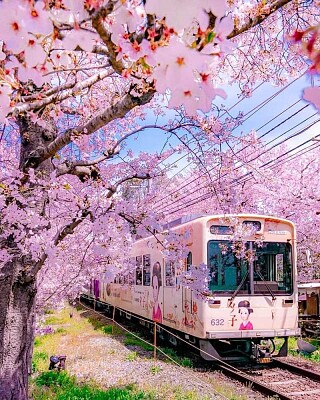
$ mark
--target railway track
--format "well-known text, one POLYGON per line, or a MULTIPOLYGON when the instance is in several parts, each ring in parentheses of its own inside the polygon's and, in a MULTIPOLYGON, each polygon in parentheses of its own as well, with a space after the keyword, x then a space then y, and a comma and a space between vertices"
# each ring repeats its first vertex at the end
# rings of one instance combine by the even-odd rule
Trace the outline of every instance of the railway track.
POLYGON ((312 400, 320 400, 320 374, 314 372, 310 370, 306 370, 281 360, 274 359, 271 364, 262 368, 242 368, 241 370, 221 364, 219 368, 224 374, 238 380, 247 385, 268 396, 273 396, 280 400, 299 400, 303 399, 312 400))
MULTIPOLYGON (((307 369, 302 368, 287 362, 282 359, 275 359, 269 364, 246 367, 235 367, 226 363, 213 364, 203 359, 187 346, 189 344, 181 342, 181 346, 175 350, 182 355, 187 355, 191 358, 195 368, 199 372, 208 372, 214 370, 219 370, 227 376, 233 379, 237 380, 263 394, 267 396, 273 396, 278 400, 320 400, 320 374, 307 369)), ((123 320, 121 326, 126 326, 127 330, 132 331, 133 325, 128 321, 123 320)), ((110 318, 106 317, 103 313, 94 311, 103 318, 107 318, 110 322, 110 318)), ((135 325, 135 330, 140 331, 141 326, 135 325)))

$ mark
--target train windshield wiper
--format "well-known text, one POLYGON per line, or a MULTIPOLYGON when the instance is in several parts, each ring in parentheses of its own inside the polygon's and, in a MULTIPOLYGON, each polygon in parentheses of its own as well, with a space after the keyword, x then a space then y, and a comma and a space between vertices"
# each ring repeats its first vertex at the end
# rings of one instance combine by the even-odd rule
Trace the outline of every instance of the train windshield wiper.
POLYGON ((247 270, 241 281, 229 300, 233 301, 234 299, 237 295, 241 289, 247 278, 249 274, 249 270, 247 270))
POLYGON ((267 289, 269 293, 272 297, 273 302, 276 298, 270 287, 267 283, 263 276, 260 272, 255 269, 255 272, 259 278, 263 281, 265 286, 267 289))

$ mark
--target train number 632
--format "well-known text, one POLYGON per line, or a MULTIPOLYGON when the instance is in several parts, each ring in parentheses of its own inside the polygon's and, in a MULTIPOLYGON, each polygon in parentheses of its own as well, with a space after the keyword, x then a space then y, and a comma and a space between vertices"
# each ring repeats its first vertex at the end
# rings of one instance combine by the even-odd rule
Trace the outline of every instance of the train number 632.
POLYGON ((211 321, 211 325, 216 326, 220 326, 224 325, 225 320, 223 319, 212 319, 211 321))

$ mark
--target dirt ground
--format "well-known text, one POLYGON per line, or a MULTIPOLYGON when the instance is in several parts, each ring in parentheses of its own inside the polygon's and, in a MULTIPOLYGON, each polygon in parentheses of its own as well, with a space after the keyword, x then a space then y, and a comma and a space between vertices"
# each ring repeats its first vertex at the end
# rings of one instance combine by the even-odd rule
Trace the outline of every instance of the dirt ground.
MULTIPOLYGON (((86 318, 101 319, 105 318, 96 315, 93 311, 83 310, 73 311, 68 323, 52 325, 53 329, 59 329, 63 332, 59 340, 59 353, 67 355, 66 368, 69 374, 75 375, 78 381, 83 383, 94 382, 104 389, 112 387, 121 387, 132 384, 145 391, 150 391, 160 399, 221 400, 231 399, 236 400, 264 400, 266 397, 237 382, 225 377, 220 372, 204 371, 200 372, 168 361, 159 351, 155 360, 153 351, 147 351, 138 346, 124 344, 124 334, 118 329, 114 330, 120 334, 106 334, 99 330, 95 330, 86 318), (73 327, 78 325, 77 330, 73 327)), ((104 320, 104 324, 109 324, 108 320, 104 320)))

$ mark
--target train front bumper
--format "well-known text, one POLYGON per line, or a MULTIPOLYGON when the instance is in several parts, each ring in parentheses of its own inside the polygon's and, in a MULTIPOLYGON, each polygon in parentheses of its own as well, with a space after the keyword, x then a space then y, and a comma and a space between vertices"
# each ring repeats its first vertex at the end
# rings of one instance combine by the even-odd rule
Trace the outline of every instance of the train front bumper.
POLYGON ((265 338, 279 337, 300 336, 300 328, 296 328, 294 329, 286 329, 264 330, 250 330, 228 331, 212 331, 206 332, 206 339, 242 339, 265 338))

